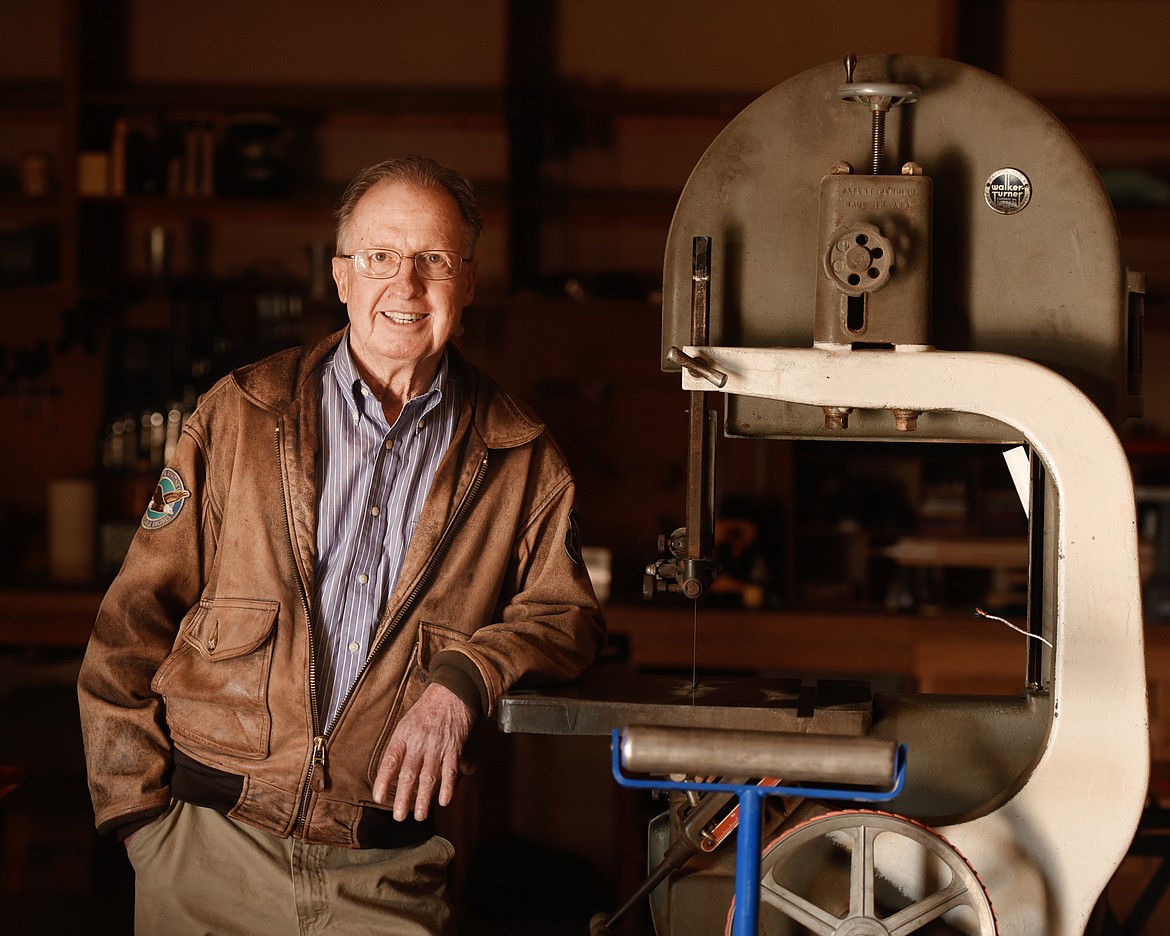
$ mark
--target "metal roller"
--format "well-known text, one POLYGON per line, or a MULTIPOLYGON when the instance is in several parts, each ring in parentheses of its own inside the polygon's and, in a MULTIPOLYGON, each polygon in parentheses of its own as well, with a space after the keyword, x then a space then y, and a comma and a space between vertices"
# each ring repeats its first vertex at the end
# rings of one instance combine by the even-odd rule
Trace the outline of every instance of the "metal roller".
POLYGON ((629 726, 624 733, 621 752, 622 763, 628 769, 637 773, 767 777, 781 778, 788 781, 807 781, 864 786, 890 786, 895 778, 897 742, 877 738, 734 730, 629 726))

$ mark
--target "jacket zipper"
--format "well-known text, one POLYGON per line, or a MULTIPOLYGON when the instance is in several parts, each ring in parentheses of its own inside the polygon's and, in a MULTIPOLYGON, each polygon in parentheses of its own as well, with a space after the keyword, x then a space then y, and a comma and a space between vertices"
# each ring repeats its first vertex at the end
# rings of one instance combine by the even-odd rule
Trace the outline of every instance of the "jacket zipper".
MULTIPOLYGON (((312 782, 315 765, 319 762, 324 769, 325 758, 324 739, 320 731, 317 698, 316 656, 314 649, 311 619, 311 612, 303 580, 298 570, 296 576, 298 591, 308 628, 309 654, 309 674, 308 674, 311 722, 313 734, 313 754, 308 773, 306 784, 312 782)), ((296 552, 288 516, 288 499, 282 469, 279 473, 281 487, 284 524, 291 555, 293 560, 294 570, 298 569, 296 552)), ((280 444, 281 429, 278 423, 275 432, 275 446, 278 465, 282 463, 280 444)), ((304 819, 304 810, 303 806, 297 817, 297 829, 301 829, 304 819)))
MULTIPOLYGON (((324 731, 320 731, 316 691, 316 655, 310 621, 310 661, 309 684, 312 724, 314 734, 312 759, 302 789, 294 833, 303 836, 312 791, 325 789, 327 770, 326 747, 330 733, 348 703, 370 662, 392 634, 396 631, 430 580, 436 567, 449 548, 455 532, 466 518, 486 474, 488 457, 485 452, 466 494, 416 584, 371 649, 329 724, 324 731)), ((291 528, 289 529, 289 543, 292 550, 291 528)), ((288 525, 286 510, 286 530, 288 525)))

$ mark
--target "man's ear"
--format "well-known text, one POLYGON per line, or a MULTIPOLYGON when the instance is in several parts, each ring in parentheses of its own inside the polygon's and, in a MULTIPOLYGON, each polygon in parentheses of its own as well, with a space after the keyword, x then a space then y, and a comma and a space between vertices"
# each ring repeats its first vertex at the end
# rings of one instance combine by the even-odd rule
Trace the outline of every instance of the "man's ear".
POLYGON ((349 274, 352 269, 352 262, 342 257, 332 257, 332 274, 336 284, 339 299, 342 304, 346 304, 348 300, 349 282, 349 274))

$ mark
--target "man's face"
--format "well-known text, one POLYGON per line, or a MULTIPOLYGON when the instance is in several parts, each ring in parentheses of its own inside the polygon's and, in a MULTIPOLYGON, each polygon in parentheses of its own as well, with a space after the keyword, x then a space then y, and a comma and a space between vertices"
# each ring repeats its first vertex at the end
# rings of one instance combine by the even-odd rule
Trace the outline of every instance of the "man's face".
POLYGON ((351 325, 350 342, 355 358, 374 376, 437 361, 447 341, 456 333, 463 309, 473 299, 476 273, 474 262, 466 264, 455 279, 434 281, 420 278, 410 257, 428 250, 452 250, 468 257, 467 240, 457 204, 447 192, 395 182, 377 186, 362 196, 351 217, 343 252, 351 253, 364 248, 390 248, 405 256, 397 273, 389 279, 371 279, 358 273, 351 259, 333 258, 333 273, 340 299, 346 304, 351 325))

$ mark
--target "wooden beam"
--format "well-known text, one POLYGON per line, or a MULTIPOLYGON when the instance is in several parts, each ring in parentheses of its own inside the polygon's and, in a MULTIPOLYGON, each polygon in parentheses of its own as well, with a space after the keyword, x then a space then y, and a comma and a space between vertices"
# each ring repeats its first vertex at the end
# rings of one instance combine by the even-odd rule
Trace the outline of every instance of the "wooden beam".
POLYGON ((542 204, 546 195, 543 177, 544 165, 551 136, 549 99, 558 82, 558 42, 559 4, 554 0, 510 0, 507 9, 507 28, 505 107, 509 146, 508 165, 509 203, 509 277, 512 290, 520 288, 540 275, 542 204))
POLYGON ((1004 68, 1006 0, 950 0, 941 13, 940 54, 1002 76, 1004 68))

